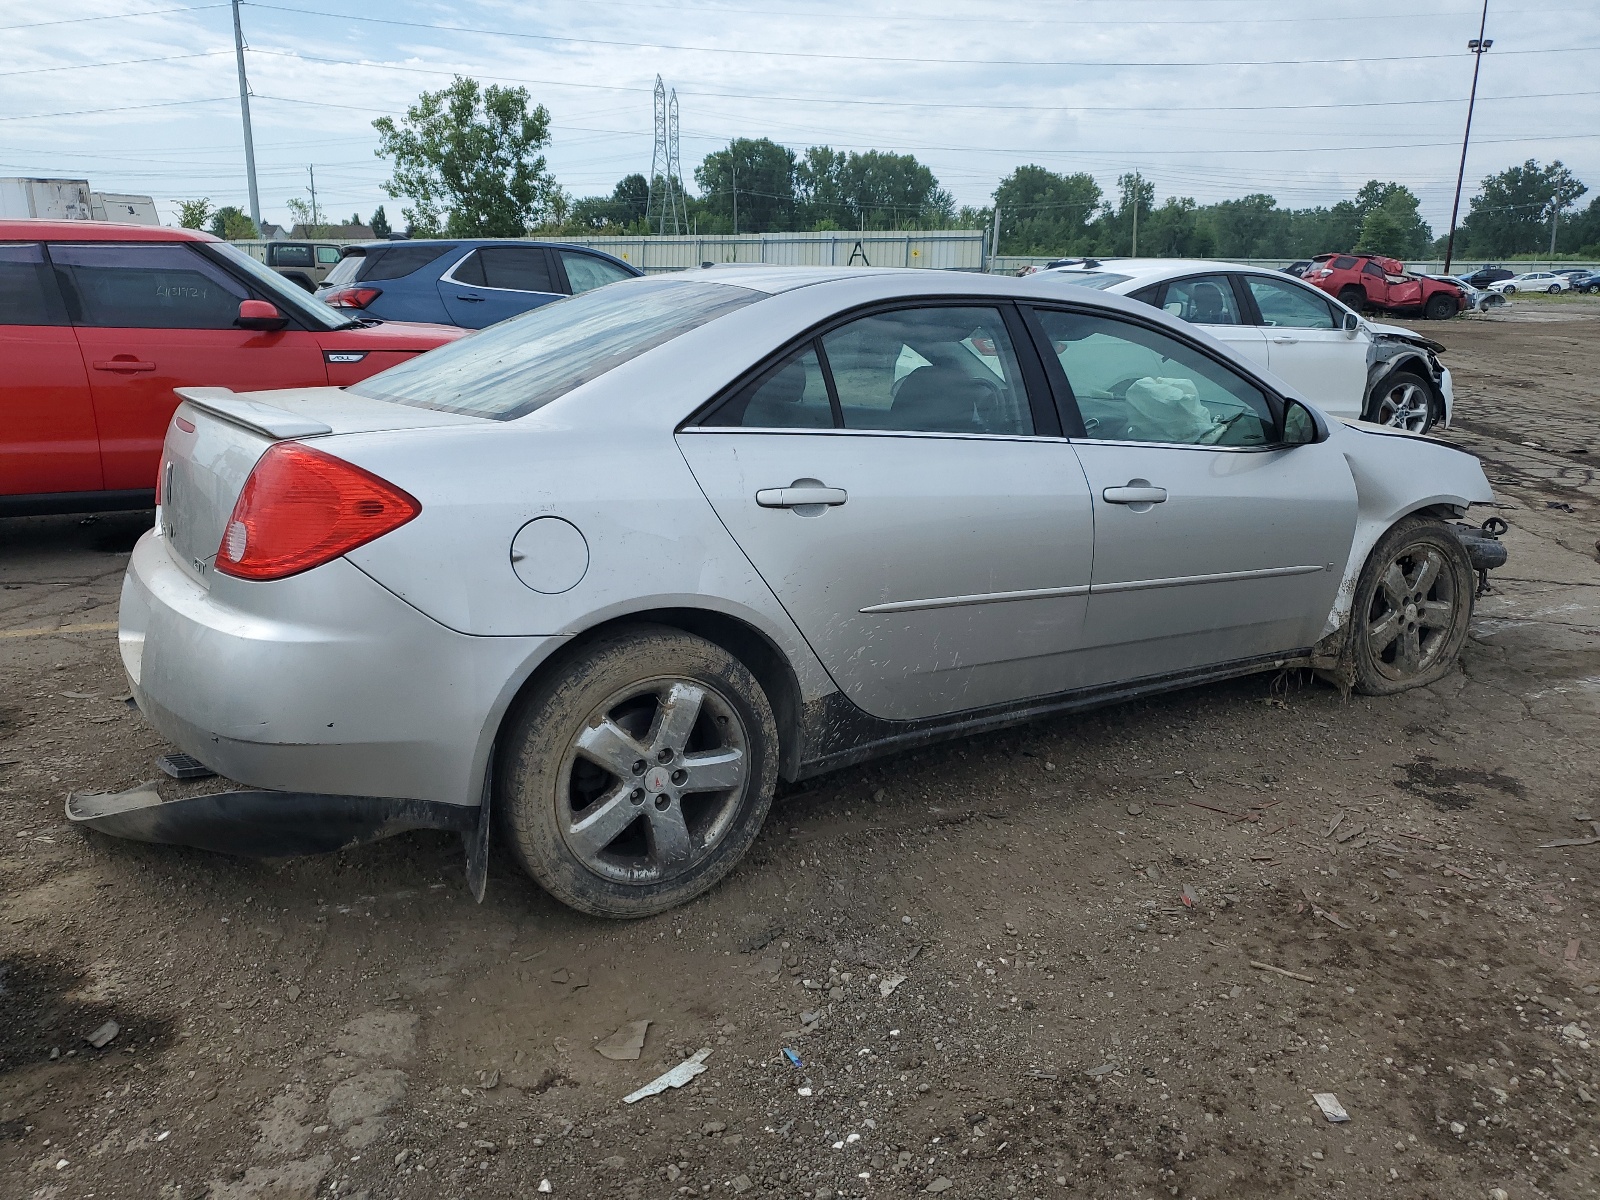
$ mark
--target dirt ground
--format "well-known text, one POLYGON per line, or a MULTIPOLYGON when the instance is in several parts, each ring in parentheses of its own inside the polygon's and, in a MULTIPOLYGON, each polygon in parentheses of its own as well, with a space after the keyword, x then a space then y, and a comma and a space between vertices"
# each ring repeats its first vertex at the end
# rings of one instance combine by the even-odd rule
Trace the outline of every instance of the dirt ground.
POLYGON ((39 518, 0 524, 0 1110, 0 1193, 7 1197, 313 1198, 790 1196, 1105 1197, 1575 1197, 1600 1195, 1600 949, 1594 929, 1600 844, 1544 846, 1600 834, 1600 562, 1600 303, 1520 301, 1510 311, 1428 328, 1449 345, 1459 404, 1453 438, 1482 456, 1498 490, 1512 558, 1480 605, 1461 670, 1433 688, 1386 700, 1348 699, 1308 678, 1263 676, 944 745, 789 788, 748 860, 723 887, 680 911, 629 925, 598 923, 558 907, 497 853, 482 906, 466 894, 459 840, 421 833, 336 856, 266 864, 109 840, 67 828, 61 808, 68 791, 120 789, 149 778, 168 745, 128 707, 112 630, 121 572, 144 517, 39 518), (627 1105, 621 1097, 701 1049, 706 1070, 687 1087, 627 1105), (630 1021, 649 1021, 641 1057, 613 1062, 594 1046, 630 1021), (1351 1119, 1331 1124, 1311 1100, 1334 1092, 1351 1119), (85 1038, 110 1019, 121 1031, 100 1050, 85 1038))

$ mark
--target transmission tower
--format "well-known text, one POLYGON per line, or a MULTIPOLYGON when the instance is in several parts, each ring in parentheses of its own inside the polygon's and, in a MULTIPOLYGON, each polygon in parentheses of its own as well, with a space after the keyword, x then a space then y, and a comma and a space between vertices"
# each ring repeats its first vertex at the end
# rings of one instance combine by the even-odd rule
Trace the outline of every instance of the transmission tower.
POLYGON ((665 235, 669 213, 674 233, 681 233, 687 218, 679 161, 678 104, 674 88, 669 102, 664 82, 658 74, 654 90, 654 141, 650 176, 648 181, 646 223, 655 222, 660 233, 665 235))

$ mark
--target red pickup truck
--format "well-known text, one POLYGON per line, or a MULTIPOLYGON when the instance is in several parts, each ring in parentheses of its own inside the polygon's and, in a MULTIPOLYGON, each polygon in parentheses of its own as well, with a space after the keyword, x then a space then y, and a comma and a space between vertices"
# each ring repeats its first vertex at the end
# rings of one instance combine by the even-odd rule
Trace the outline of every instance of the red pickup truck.
POLYGON ((1442 280, 1410 274, 1402 262, 1388 257, 1351 254, 1323 254, 1315 257, 1300 276, 1304 281, 1334 296, 1347 306, 1357 311, 1371 310, 1420 316, 1430 320, 1450 319, 1467 306, 1465 294, 1459 287, 1442 280))
POLYGON ((179 400, 172 389, 186 385, 221 386, 240 391, 351 384, 467 332, 453 327, 361 319, 331 308, 224 241, 191 230, 85 221, 0 220, 0 491, 0 515, 144 508, 153 504, 162 441, 179 400))

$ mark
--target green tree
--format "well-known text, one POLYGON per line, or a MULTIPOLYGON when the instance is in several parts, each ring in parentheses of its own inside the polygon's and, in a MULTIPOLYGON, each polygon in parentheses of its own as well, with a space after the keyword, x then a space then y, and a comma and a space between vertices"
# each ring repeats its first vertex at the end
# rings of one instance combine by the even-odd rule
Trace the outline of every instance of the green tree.
POLYGON ((216 210, 212 216, 209 230, 214 236, 227 240, 259 239, 260 234, 254 222, 238 206, 225 206, 216 210))
POLYGON ((1489 258, 1548 250, 1551 221, 1588 190, 1559 160, 1542 167, 1534 158, 1481 180, 1480 192, 1469 201, 1469 211, 1458 234, 1457 245, 1466 247, 1466 253, 1489 258))
POLYGON ((1141 219, 1140 236, 1141 253, 1153 257, 1207 257, 1214 253, 1210 228, 1199 220, 1199 211, 1193 198, 1169 197, 1162 205, 1151 212, 1147 222, 1141 219))
POLYGON ((179 201, 179 209, 178 218, 180 226, 191 229, 203 229, 212 215, 213 207, 209 199, 199 199, 179 201))
MULTIPOLYGON (((649 183, 643 173, 633 173, 625 177, 616 184, 610 197, 601 196, 585 197, 574 202, 569 218, 569 224, 574 232, 599 233, 621 233, 633 231, 636 226, 642 229, 650 192, 649 183)), ((665 178, 660 178, 657 183, 664 186, 665 178)))
POLYGON ((1274 196, 1257 193, 1211 205, 1202 213, 1214 243, 1214 253, 1227 258, 1262 258, 1289 257, 1297 247, 1291 239, 1289 212, 1278 208, 1274 196))
POLYGON ((1093 249, 1094 237, 1093 221, 1102 201, 1102 191, 1092 176, 1086 173, 1062 175, 1034 164, 1017 168, 1002 180, 993 196, 1000 210, 1000 237, 996 253, 1026 255, 1064 255, 1085 253, 1093 249))
POLYGON ((294 225, 302 227, 304 231, 303 236, 315 238, 328 236, 328 226, 323 222, 320 206, 315 207, 306 199, 295 197, 289 199, 286 203, 294 225))
POLYGON ((1150 219, 1154 203, 1154 185, 1137 172, 1120 175, 1117 182, 1117 201, 1114 207, 1108 202, 1099 219, 1099 253, 1111 255, 1126 255, 1135 253, 1134 230, 1137 211, 1138 244, 1148 256, 1151 244, 1148 239, 1150 219))
POLYGON ((1420 215, 1418 198, 1406 188, 1398 184, 1380 184, 1372 180, 1357 195, 1356 206, 1364 210, 1360 230, 1354 248, 1363 253, 1385 255, 1402 260, 1424 256, 1428 252, 1432 238, 1431 231, 1420 215))
POLYGON ((1600 197, 1594 197, 1584 210, 1562 225, 1558 248, 1564 248, 1570 253, 1576 253, 1587 259, 1600 258, 1600 197))
POLYGON ((793 229, 795 210, 795 155, 785 147, 766 138, 732 140, 726 149, 708 154, 693 173, 702 193, 704 225, 710 225, 712 231, 750 233, 793 229))
POLYGON ((392 230, 383 206, 379 205, 374 211, 371 218, 370 225, 376 237, 381 238, 387 238, 392 230))
POLYGON ((457 76, 449 87, 436 92, 423 92, 400 121, 385 116, 373 122, 381 140, 376 154, 393 160, 392 178, 384 185, 388 195, 412 202, 402 210, 414 231, 426 235, 501 237, 521 236, 532 226, 550 217, 563 198, 541 152, 550 141, 550 116, 542 104, 529 108, 529 92, 521 87, 480 86, 475 79, 457 76))
POLYGON ((913 156, 874 151, 846 154, 822 146, 809 148, 794 167, 798 223, 808 229, 947 228, 954 214, 954 201, 940 186, 932 171, 913 156))

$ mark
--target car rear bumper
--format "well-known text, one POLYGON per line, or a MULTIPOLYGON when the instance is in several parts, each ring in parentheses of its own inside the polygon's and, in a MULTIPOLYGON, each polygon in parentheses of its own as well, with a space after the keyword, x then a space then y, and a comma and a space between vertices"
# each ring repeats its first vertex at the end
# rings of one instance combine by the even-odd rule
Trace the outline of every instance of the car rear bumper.
POLYGON ((173 560, 165 539, 152 530, 136 546, 122 588, 119 637, 123 661, 140 711, 180 748, 226 777, 257 788, 363 797, 393 797, 476 806, 495 727, 532 663, 542 659, 558 638, 473 637, 445 629, 341 558, 288 580, 258 584, 212 575, 209 588, 173 560))

